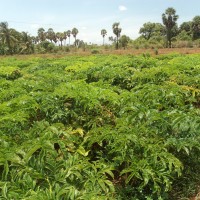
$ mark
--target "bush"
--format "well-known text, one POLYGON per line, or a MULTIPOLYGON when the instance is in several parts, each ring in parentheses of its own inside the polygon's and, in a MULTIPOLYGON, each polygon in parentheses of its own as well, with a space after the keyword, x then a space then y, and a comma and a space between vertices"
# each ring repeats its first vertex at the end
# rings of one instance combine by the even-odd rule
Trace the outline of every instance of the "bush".
POLYGON ((99 50, 95 49, 91 50, 91 53, 94 54, 99 54, 100 53, 99 50))
POLYGON ((200 48, 200 39, 196 40, 194 42, 194 47, 200 48))
POLYGON ((178 41, 174 42, 174 47, 181 48, 189 48, 193 47, 193 42, 191 41, 178 41))
POLYGON ((55 52, 56 51, 56 47, 53 43, 46 41, 41 42, 40 44, 36 45, 36 52, 39 53, 48 53, 55 52))
POLYGON ((65 46, 64 49, 65 52, 70 52, 70 48, 67 46, 65 46))
POLYGON ((158 55, 158 49, 156 48, 154 48, 154 54, 157 55, 158 55))

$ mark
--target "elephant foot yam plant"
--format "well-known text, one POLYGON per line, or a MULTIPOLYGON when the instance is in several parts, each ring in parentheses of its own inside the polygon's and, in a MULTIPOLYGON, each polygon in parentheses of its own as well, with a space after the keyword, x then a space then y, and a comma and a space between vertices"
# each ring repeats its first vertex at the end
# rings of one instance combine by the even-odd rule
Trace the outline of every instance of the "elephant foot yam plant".
POLYGON ((49 200, 89 200, 94 199, 117 200, 140 199, 153 200, 183 199, 193 196, 198 193, 200 166, 200 70, 200 55, 186 55, 172 54, 158 57, 123 55, 94 55, 85 57, 75 56, 56 58, 28 58, 24 59, 4 57, 0 62, 0 183, 0 199, 49 200))

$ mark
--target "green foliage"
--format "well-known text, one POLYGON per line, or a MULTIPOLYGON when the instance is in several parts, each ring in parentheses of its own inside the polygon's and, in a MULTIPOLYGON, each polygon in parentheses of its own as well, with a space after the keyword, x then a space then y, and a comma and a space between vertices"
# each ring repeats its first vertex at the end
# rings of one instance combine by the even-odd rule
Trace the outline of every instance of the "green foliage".
POLYGON ((41 53, 54 52, 56 47, 55 46, 55 45, 47 41, 42 41, 41 43, 36 46, 36 51, 39 53, 41 53))
POLYGON ((125 49, 127 47, 130 40, 130 38, 128 36, 124 35, 122 35, 119 40, 119 43, 121 46, 122 47, 125 49))
POLYGON ((195 16, 193 19, 192 23, 191 27, 192 25, 192 35, 194 40, 199 39, 200 39, 200 16, 195 16))
POLYGON ((154 49, 154 54, 157 55, 159 54, 159 52, 157 48, 154 49))
POLYGON ((13 58, 2 58, 0 62, 0 115, 0 199, 56 199, 61 200, 90 199, 171 199, 177 199, 181 197, 193 194, 196 190, 195 185, 199 185, 200 181, 199 177, 200 163, 199 157, 200 149, 200 76, 200 55, 181 55, 175 54, 152 57, 147 53, 140 56, 116 56, 94 55, 85 57, 73 56, 56 59, 47 59, 35 58, 24 60, 13 58))
POLYGON ((159 23, 154 23, 148 22, 144 24, 143 25, 142 29, 141 27, 139 33, 142 34, 142 35, 146 40, 150 40, 149 39, 164 35, 164 33, 165 29, 163 25, 159 23))
POLYGON ((119 27, 120 25, 120 23, 119 22, 115 22, 112 26, 113 32, 116 36, 116 49, 118 49, 120 35, 122 30, 123 29, 119 27))
POLYGON ((99 54, 99 50, 95 49, 92 49, 91 52, 93 54, 99 54))
POLYGON ((18 78, 22 76, 22 75, 19 69, 15 67, 9 67, 7 66, 3 67, 4 66, 0 67, 0 77, 5 78, 8 80, 13 80, 18 78))

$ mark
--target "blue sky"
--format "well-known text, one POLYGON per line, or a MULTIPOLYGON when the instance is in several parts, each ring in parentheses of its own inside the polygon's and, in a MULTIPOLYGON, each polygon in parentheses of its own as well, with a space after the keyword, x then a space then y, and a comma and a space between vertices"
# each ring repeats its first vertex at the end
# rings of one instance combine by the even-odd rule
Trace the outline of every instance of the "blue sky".
POLYGON ((87 42, 98 43, 102 43, 102 38, 100 34, 101 29, 105 28, 108 33, 106 40, 108 42, 108 36, 112 36, 112 24, 119 21, 122 29, 122 34, 125 34, 134 39, 140 35, 138 33, 140 28, 144 23, 149 21, 154 22, 162 22, 161 16, 169 6, 175 8, 179 16, 178 25, 184 21, 192 20, 193 16, 200 15, 200 0, 0 0, 0 21, 7 21, 10 27, 17 29, 19 31, 26 31, 35 36, 38 28, 42 27, 46 30, 51 27, 57 32, 60 31, 65 31, 74 27, 78 28, 79 33, 77 38, 81 39, 87 42))

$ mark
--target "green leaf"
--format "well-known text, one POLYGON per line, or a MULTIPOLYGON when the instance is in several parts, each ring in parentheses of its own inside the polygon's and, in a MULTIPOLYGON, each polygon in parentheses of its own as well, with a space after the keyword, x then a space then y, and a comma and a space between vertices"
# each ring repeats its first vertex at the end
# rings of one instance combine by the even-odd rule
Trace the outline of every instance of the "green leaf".
POLYGON ((25 162, 28 162, 31 158, 31 157, 36 151, 42 147, 40 144, 37 144, 33 146, 26 154, 24 158, 25 162))
POLYGON ((109 186, 109 188, 111 192, 115 192, 115 188, 112 182, 108 180, 104 180, 104 183, 109 186))
POLYGON ((104 182, 104 180, 100 179, 98 179, 98 182, 101 187, 105 193, 106 191, 107 193, 107 189, 106 186, 104 182))
POLYGON ((82 147, 84 146, 79 146, 79 148, 77 150, 78 153, 86 157, 87 155, 88 157, 88 154, 90 151, 91 150, 87 151, 82 147))

